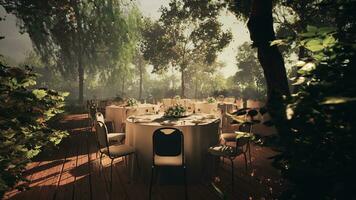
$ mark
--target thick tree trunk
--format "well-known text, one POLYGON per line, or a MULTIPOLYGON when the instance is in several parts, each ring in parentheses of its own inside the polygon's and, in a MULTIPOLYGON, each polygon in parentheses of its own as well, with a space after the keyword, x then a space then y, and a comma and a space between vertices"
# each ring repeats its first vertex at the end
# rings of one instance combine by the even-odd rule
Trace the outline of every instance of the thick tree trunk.
POLYGON ((185 71, 183 70, 181 70, 181 97, 184 98, 185 96, 185 71))
POLYGON ((84 97, 84 72, 81 56, 81 54, 78 58, 78 78, 79 84, 78 82, 79 90, 79 95, 78 100, 80 104, 83 103, 84 97))
POLYGON ((122 80, 122 85, 120 86, 122 86, 121 90, 122 98, 126 97, 125 96, 125 75, 122 80))
POLYGON ((142 70, 143 67, 144 66, 140 65, 140 70, 139 68, 140 72, 139 87, 139 100, 142 100, 142 96, 143 84, 143 68, 142 70))
POLYGON ((250 32, 251 40, 253 41, 253 45, 258 48, 258 59, 263 69, 267 85, 267 105, 271 103, 272 99, 279 98, 284 95, 288 96, 290 95, 284 62, 283 58, 280 52, 276 46, 270 46, 270 42, 275 39, 275 33, 273 28, 272 7, 272 0, 253 0, 251 12, 249 20, 247 25, 250 32))
POLYGON ((82 39, 81 37, 83 33, 82 26, 82 22, 81 17, 79 11, 79 6, 81 2, 81 0, 74 0, 74 2, 72 2, 74 6, 75 15, 77 20, 77 29, 75 38, 76 38, 77 45, 77 49, 78 73, 78 89, 79 87, 78 101, 81 105, 82 104, 84 99, 84 70, 82 56, 83 56, 82 39))
POLYGON ((250 36, 254 46, 258 48, 258 59, 263 69, 267 85, 267 100, 266 105, 284 144, 289 144, 289 136, 290 132, 286 115, 284 101, 284 96, 289 98, 290 94, 286 72, 282 55, 276 46, 271 46, 269 43, 275 39, 275 33, 273 28, 272 5, 272 0, 253 0, 249 20, 247 25, 250 32, 250 36))

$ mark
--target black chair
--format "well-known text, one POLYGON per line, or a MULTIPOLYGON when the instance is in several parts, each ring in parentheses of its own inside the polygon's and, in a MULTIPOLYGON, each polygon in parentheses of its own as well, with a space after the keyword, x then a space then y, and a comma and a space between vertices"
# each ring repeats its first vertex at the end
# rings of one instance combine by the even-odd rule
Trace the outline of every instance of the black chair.
POLYGON ((179 129, 173 128, 161 128, 154 131, 152 140, 153 142, 152 166, 151 177, 149 191, 149 199, 151 199, 152 186, 153 182, 153 178, 156 168, 163 167, 163 166, 168 167, 182 167, 184 174, 185 197, 187 200, 187 193, 186 172, 186 168, 184 156, 184 138, 183 134, 179 129))
POLYGON ((98 148, 100 152, 100 168, 102 168, 102 155, 104 154, 108 156, 111 160, 110 171, 110 193, 112 190, 112 172, 113 162, 115 158, 123 157, 126 156, 131 155, 135 155, 136 168, 137 167, 138 169, 138 163, 137 156, 135 153, 135 149, 132 147, 124 144, 116 145, 109 145, 108 132, 105 123, 101 122, 102 121, 97 121, 96 124, 96 131, 98 148))
POLYGON ((223 144, 224 145, 219 145, 211 147, 208 150, 209 153, 214 156, 218 156, 223 158, 227 158, 231 163, 231 180, 232 188, 233 190, 234 182, 234 165, 233 160, 237 157, 241 155, 243 155, 245 160, 245 168, 247 172, 247 152, 250 152, 250 135, 240 133, 235 139, 235 146, 231 146, 223 144))

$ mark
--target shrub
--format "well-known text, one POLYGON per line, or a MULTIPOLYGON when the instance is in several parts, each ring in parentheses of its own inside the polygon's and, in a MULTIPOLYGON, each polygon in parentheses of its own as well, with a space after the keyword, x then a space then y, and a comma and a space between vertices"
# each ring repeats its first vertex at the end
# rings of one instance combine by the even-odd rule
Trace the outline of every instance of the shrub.
POLYGON ((337 38, 337 32, 335 28, 325 27, 320 28, 309 26, 306 33, 301 34, 301 45, 310 51, 311 57, 297 63, 298 73, 293 84, 298 87, 291 99, 287 108, 287 116, 291 131, 288 142, 284 141, 284 151, 275 159, 277 166, 281 169, 284 176, 293 184, 281 199, 352 199, 356 197, 354 193, 356 173, 355 172, 356 166, 355 162, 356 158, 356 114, 355 110, 356 104, 355 53, 355 45, 351 43, 340 42, 337 38))
POLYGON ((0 61, 0 142, 0 199, 5 192, 15 185, 18 181, 23 180, 22 173, 30 160, 40 152, 42 148, 46 146, 59 144, 63 137, 68 134, 64 131, 56 130, 49 125, 54 116, 63 111, 64 98, 68 93, 62 93, 47 89, 39 88, 33 88, 36 84, 36 76, 28 66, 24 69, 20 68, 7 66, 4 62, 0 61))

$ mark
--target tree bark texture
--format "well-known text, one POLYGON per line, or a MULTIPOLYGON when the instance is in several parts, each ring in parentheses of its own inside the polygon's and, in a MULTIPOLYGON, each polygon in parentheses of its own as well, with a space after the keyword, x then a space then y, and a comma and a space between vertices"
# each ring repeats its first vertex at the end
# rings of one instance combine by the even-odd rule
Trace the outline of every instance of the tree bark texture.
POLYGON ((140 62, 139 65, 139 71, 140 75, 139 84, 139 100, 142 100, 142 96, 143 82, 143 63, 140 62))
POLYGON ((279 98, 283 95, 289 96, 290 95, 284 62, 283 58, 279 50, 276 46, 271 46, 269 43, 275 39, 275 33, 273 28, 272 7, 272 0, 253 0, 249 20, 247 25, 249 30, 251 39, 253 42, 253 46, 258 48, 258 59, 263 69, 267 85, 267 106, 271 103, 272 99, 279 98))
POLYGON ((185 72, 183 68, 181 71, 181 97, 184 98, 185 96, 185 72))
POLYGON ((250 34, 251 39, 253 42, 253 46, 257 48, 258 55, 258 59, 263 69, 267 85, 267 100, 266 105, 277 129, 279 133, 281 141, 286 145, 289 143, 289 138, 290 130, 288 125, 288 121, 286 117, 285 106, 283 96, 289 97, 290 94, 286 72, 283 58, 277 46, 271 46, 270 42, 276 39, 273 26, 272 7, 272 0, 253 0, 249 20, 247 24, 250 34))
POLYGON ((81 105, 82 104, 84 99, 84 70, 83 61, 82 59, 83 55, 82 40, 81 35, 83 34, 81 17, 79 11, 80 0, 75 0, 72 2, 74 6, 75 16, 77 20, 77 30, 75 34, 75 36, 77 44, 77 53, 78 77, 78 89, 79 87, 78 101, 81 105))

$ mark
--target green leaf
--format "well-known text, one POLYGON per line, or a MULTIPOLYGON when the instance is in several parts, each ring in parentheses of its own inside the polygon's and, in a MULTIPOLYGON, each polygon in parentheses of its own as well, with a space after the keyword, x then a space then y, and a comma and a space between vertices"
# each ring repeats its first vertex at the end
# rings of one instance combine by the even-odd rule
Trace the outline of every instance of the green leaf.
POLYGON ((336 41, 336 40, 332 35, 328 35, 323 41, 323 46, 326 47, 331 47, 335 45, 336 41))
POLYGON ((306 78, 304 77, 300 77, 291 85, 300 85, 305 82, 306 78))
POLYGON ((294 65, 297 67, 301 67, 305 65, 306 63, 303 61, 299 61, 294 65))
POLYGON ((46 90, 40 89, 36 89, 31 92, 36 96, 36 98, 41 100, 42 98, 43 100, 43 96, 44 98, 47 94, 46 90))
POLYGON ((316 68, 315 64, 314 63, 310 63, 310 62, 306 64, 300 69, 298 71, 299 74, 307 74, 316 68))
POLYGON ((277 40, 272 41, 270 45, 273 46, 277 45, 276 46, 286 45, 286 42, 285 41, 281 39, 277 39, 277 40))
POLYGON ((312 40, 308 40, 305 44, 304 46, 306 46, 304 47, 311 51, 314 52, 320 51, 324 49, 323 42, 323 40, 319 39, 310 39, 312 40))
POLYGON ((310 25, 307 25, 307 28, 306 28, 308 32, 317 32, 318 30, 318 28, 314 26, 310 25))
POLYGON ((351 97, 353 98, 347 97, 326 97, 324 101, 319 104, 325 105, 330 104, 341 104, 350 102, 355 101, 356 101, 356 97, 351 97))
POLYGON ((336 31, 336 28, 334 27, 322 27, 318 29, 318 32, 321 34, 325 34, 323 35, 328 34, 329 34, 336 31))

